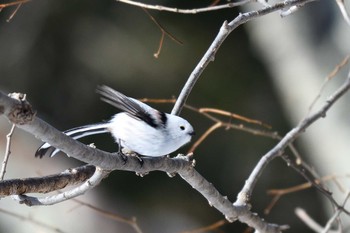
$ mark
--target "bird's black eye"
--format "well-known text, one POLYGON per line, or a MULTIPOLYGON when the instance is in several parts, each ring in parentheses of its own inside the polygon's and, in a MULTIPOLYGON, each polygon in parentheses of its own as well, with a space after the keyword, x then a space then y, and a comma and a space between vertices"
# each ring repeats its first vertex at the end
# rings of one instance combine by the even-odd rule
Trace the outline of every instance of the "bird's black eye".
POLYGON ((185 127, 184 126, 180 126, 181 131, 182 130, 185 130, 185 127))

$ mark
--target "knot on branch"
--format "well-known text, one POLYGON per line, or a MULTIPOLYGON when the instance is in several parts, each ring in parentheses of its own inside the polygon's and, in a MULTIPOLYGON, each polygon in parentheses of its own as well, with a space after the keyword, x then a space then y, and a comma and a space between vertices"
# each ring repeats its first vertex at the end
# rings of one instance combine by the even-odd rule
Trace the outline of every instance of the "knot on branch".
POLYGON ((174 158, 177 158, 182 159, 190 163, 190 167, 192 168, 196 166, 196 159, 195 161, 193 152, 188 153, 187 155, 179 154, 174 158))
POLYGON ((13 123, 19 125, 23 125, 32 121, 36 115, 36 111, 33 110, 32 107, 26 99, 26 95, 22 93, 10 93, 9 96, 10 97, 16 100, 20 103, 14 105, 8 115, 8 119, 13 123))

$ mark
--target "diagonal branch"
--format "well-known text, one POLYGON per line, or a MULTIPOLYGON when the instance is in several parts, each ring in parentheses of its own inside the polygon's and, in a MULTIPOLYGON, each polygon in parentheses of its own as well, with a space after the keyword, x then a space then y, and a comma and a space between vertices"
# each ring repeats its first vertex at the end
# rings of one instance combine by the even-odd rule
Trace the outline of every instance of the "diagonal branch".
POLYGON ((263 156, 254 169, 246 181, 244 186, 239 194, 237 199, 236 204, 245 204, 249 202, 251 198, 253 190, 258 179, 261 176, 262 172, 269 162, 275 158, 283 154, 285 148, 293 142, 301 133, 305 132, 308 127, 317 120, 325 117, 327 112, 339 98, 343 96, 350 88, 350 71, 348 76, 342 86, 341 86, 329 97, 321 108, 317 111, 304 119, 294 128, 286 134, 283 138, 276 146, 263 156))
POLYGON ((239 14, 235 19, 230 22, 225 21, 221 27, 216 37, 197 65, 188 78, 186 83, 181 91, 179 96, 172 110, 171 114, 179 115, 192 89, 202 73, 209 64, 210 62, 215 60, 215 56, 217 52, 225 40, 231 32, 239 26, 249 21, 268 14, 274 12, 294 6, 299 5, 303 5, 310 2, 315 0, 290 0, 288 1, 281 2, 271 6, 266 7, 256 11, 252 11, 245 13, 239 14))

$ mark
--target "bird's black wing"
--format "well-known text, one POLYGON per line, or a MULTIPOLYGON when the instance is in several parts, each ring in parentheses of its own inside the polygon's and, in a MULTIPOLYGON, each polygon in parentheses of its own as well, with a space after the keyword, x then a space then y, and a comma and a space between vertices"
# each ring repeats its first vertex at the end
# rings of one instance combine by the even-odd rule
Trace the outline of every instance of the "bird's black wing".
POLYGON ((154 109, 147 105, 135 99, 130 98, 119 92, 107 86, 103 85, 97 88, 97 92, 102 95, 101 99, 106 102, 119 109, 128 113, 130 116, 143 121, 152 127, 157 128, 165 126, 167 119, 166 114, 155 109, 154 109))

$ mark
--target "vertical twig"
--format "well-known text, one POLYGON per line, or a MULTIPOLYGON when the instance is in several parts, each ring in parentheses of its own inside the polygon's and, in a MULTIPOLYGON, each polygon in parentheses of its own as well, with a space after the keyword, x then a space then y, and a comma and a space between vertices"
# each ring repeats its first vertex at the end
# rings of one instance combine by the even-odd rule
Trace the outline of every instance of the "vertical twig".
POLYGON ((162 32, 158 48, 157 51, 152 55, 156 58, 158 58, 160 54, 161 50, 163 46, 164 36, 165 38, 165 34, 162 30, 162 32))
POLYGON ((4 176, 6 172, 6 168, 10 154, 11 154, 11 138, 12 136, 16 125, 14 124, 13 123, 10 131, 9 134, 8 133, 6 137, 7 139, 5 154, 4 159, 2 163, 2 167, 0 175, 0 180, 3 180, 4 176))

